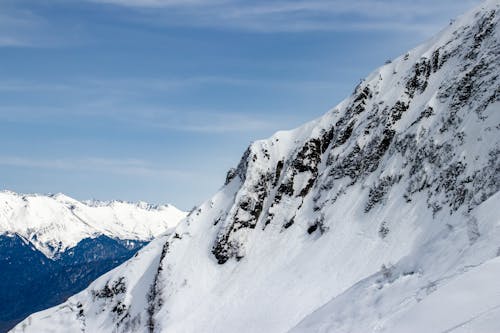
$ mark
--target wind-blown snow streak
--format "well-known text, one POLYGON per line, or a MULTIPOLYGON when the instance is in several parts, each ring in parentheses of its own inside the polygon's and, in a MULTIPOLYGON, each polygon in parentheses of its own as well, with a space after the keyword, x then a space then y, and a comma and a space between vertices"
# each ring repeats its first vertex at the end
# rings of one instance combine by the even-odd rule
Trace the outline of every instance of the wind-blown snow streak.
POLYGON ((289 330, 335 332, 402 332, 412 323, 426 332, 500 330, 500 313, 496 303, 481 296, 499 292, 491 277, 497 272, 500 241, 500 161, 500 86, 499 1, 489 0, 457 20, 433 39, 375 71, 356 88, 353 94, 324 116, 292 131, 280 132, 268 139, 253 143, 244 155, 239 166, 229 172, 225 186, 209 200, 197 208, 173 231, 144 248, 135 258, 94 282, 89 288, 59 306, 33 315, 15 328, 14 332, 65 332, 70 328, 89 332, 285 332, 289 330), (454 292, 463 287, 478 288, 476 294, 453 298, 454 292), (443 306, 453 300, 472 303, 460 308, 459 319, 449 314, 461 305, 443 306), (431 324, 438 318, 443 318, 438 327, 431 324))

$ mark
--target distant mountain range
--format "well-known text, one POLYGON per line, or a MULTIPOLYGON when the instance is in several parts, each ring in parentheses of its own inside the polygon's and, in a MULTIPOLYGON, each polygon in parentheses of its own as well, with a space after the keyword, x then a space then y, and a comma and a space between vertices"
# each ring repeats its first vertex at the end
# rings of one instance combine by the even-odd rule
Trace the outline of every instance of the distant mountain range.
POLYGON ((48 196, 40 195, 23 195, 5 191, 0 193, 0 273, 0 332, 4 332, 29 314, 57 304, 86 287, 94 279, 128 259, 153 238, 175 226, 187 214, 170 205, 155 206, 144 203, 108 202, 80 202, 62 194, 48 196))

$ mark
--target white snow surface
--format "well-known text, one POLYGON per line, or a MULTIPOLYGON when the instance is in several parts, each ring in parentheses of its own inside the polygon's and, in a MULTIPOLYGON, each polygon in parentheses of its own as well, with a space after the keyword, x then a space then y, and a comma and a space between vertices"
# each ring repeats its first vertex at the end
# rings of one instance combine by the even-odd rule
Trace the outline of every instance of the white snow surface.
MULTIPOLYGON (((447 238, 448 248, 440 245, 441 249, 436 249, 435 239, 428 243, 422 243, 422 248, 412 256, 406 257, 401 261, 403 269, 391 268, 385 273, 377 273, 359 282, 309 315, 290 332, 402 332, 406 333, 435 332, 458 332, 491 333, 500 332, 500 256, 482 262, 483 248, 472 247, 464 250, 463 257, 469 257, 467 264, 462 264, 451 270, 442 268, 443 261, 450 261, 452 252, 461 250, 456 248, 460 241, 451 233, 440 235, 447 238), (418 260, 424 263, 415 274, 408 274, 411 270, 410 265, 418 260)), ((485 232, 489 232, 484 243, 490 242, 498 244, 500 221, 498 214, 499 193, 489 199, 476 213, 485 232)))
POLYGON ((175 228, 145 247, 133 258, 102 277, 63 304, 32 315, 14 328, 12 332, 237 332, 500 332, 500 194, 500 91, 499 0, 488 0, 456 20, 436 37, 375 71, 357 87, 353 94, 324 116, 294 130, 279 132, 269 139, 254 142, 244 155, 238 168, 230 171, 225 185, 211 198, 194 210, 175 228))
POLYGON ((154 206, 143 202, 133 203, 118 201, 103 202, 97 201, 80 202, 63 194, 50 195, 28 194, 19 194, 9 191, 1 191, 0 196, 0 234, 12 235, 16 234, 32 244, 49 258, 53 258, 62 252, 77 245, 82 239, 93 238, 103 235, 113 238, 122 239, 148 241, 175 226, 188 214, 171 205, 154 206))

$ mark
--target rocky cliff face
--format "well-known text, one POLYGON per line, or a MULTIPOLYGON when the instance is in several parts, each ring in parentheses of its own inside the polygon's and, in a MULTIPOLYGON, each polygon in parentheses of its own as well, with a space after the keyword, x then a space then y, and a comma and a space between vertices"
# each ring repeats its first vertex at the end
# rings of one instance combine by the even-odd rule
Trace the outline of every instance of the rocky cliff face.
MULTIPOLYGON (((499 2, 490 0, 455 21, 435 38, 376 70, 357 87, 352 95, 322 117, 292 131, 278 132, 269 139, 255 142, 247 150, 237 168, 228 172, 226 183, 218 193, 191 213, 175 230, 155 241, 118 269, 100 278, 87 289, 62 305, 34 315, 19 325, 14 331, 34 332, 75 330, 121 332, 284 332, 289 330, 347 332, 400 332, 404 321, 426 327, 425 317, 418 317, 422 302, 446 301, 460 287, 479 288, 487 294, 496 290, 494 279, 486 279, 482 286, 473 285, 480 275, 491 276, 496 271, 500 242, 499 198, 500 176, 500 85, 499 2)), ((443 329, 489 327, 500 329, 500 306, 480 298, 471 299, 472 292, 462 298, 461 316, 450 316, 450 309, 437 305, 429 307, 436 318, 442 318, 443 329)))

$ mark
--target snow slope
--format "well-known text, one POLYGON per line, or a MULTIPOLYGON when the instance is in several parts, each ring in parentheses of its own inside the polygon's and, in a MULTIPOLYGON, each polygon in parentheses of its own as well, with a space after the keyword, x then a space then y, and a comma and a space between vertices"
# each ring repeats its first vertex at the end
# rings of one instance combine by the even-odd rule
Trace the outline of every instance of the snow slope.
POLYGON ((187 214, 171 205, 153 206, 142 202, 136 203, 130 203, 117 201, 107 202, 80 202, 62 194, 46 196, 42 195, 25 195, 3 190, 0 194, 0 234, 17 234, 32 244, 40 251, 50 258, 76 245, 85 238, 95 238, 101 235, 119 239, 148 241, 176 225, 187 214))
MULTIPOLYGON (((291 332, 403 332, 407 333, 428 332, 463 332, 492 333, 500 331, 500 256, 482 262, 482 248, 477 246, 466 249, 455 248, 460 244, 453 232, 448 235, 440 235, 449 239, 437 249, 434 241, 422 244, 422 249, 415 253, 419 258, 407 257, 400 261, 398 265, 373 275, 361 281, 308 316, 291 332), (453 259, 447 252, 464 250, 463 257, 469 257, 467 264, 461 264, 454 270, 442 270, 443 261, 453 259), (419 260, 419 269, 412 272, 413 264, 419 260), (447 242, 452 251, 443 247, 447 242)), ((482 225, 486 240, 482 243, 490 243, 498 245, 500 220, 498 212, 499 192, 480 207, 476 213, 478 217, 478 224, 482 225)))
POLYGON ((280 132, 268 139, 254 142, 245 153, 238 167, 228 172, 226 183, 219 192, 196 209, 173 230, 151 243, 130 260, 99 279, 63 304, 31 316, 16 327, 13 332, 251 332, 402 332, 416 324, 416 330, 425 332, 500 331, 500 313, 497 301, 498 286, 493 281, 497 274, 500 242, 500 87, 499 0, 489 0, 461 17, 431 40, 373 72, 357 87, 352 95, 322 117, 293 130, 280 132), (469 294, 461 288, 472 288, 469 294))

